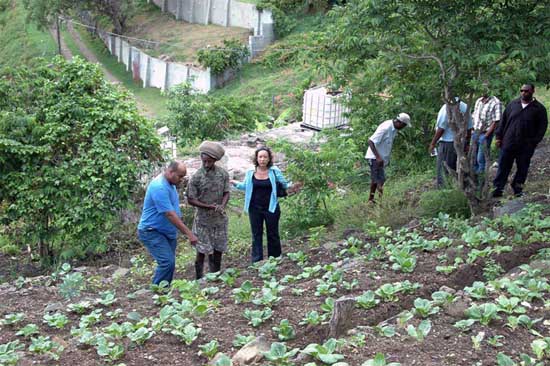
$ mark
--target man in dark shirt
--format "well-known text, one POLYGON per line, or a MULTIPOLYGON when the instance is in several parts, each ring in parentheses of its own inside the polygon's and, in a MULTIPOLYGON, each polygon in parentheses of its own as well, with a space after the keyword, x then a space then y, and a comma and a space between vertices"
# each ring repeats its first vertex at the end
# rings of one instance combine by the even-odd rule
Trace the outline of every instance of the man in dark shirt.
POLYGON ((501 149, 497 174, 493 182, 494 188, 493 197, 501 197, 509 175, 515 160, 517 170, 512 182, 511 186, 516 196, 523 196, 523 186, 527 177, 531 158, 537 145, 544 137, 548 124, 547 109, 533 97, 535 90, 534 84, 525 84, 520 89, 521 97, 509 103, 502 116, 502 120, 496 131, 496 146, 501 149))

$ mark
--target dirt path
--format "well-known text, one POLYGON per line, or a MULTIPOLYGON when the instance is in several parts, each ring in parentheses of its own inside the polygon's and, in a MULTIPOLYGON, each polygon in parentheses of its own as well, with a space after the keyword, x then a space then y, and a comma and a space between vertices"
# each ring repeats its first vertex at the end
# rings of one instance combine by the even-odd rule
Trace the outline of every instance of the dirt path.
MULTIPOLYGON (((61 49, 61 55, 67 60, 72 60, 73 56, 71 51, 70 50, 67 46, 63 38, 64 37, 60 37, 61 49)), ((57 30, 55 27, 51 27, 50 26, 49 31, 52 37, 56 43, 57 45, 57 30)))
POLYGON ((78 32, 75 30, 70 22, 67 22, 67 28, 69 33, 78 47, 80 51, 86 59, 90 62, 98 64, 103 72, 107 80, 111 81, 110 82, 119 84, 122 82, 118 79, 105 68, 97 58, 93 52, 88 48, 82 40, 78 32))

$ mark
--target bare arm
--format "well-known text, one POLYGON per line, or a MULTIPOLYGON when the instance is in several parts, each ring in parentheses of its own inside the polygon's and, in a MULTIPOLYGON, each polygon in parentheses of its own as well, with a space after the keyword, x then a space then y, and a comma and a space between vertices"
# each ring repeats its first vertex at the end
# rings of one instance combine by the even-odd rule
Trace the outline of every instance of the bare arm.
POLYGON ((177 215, 175 211, 168 211, 165 213, 165 217, 181 232, 188 237, 189 241, 190 241, 191 245, 195 245, 198 241, 198 239, 192 232, 183 222, 177 215))
POLYGON ((383 160, 379 154, 374 143, 369 138, 368 142, 369 146, 371 149, 376 158, 376 160, 379 165, 383 165, 384 161, 383 160))
POLYGON ((487 138, 491 136, 495 130, 499 121, 493 121, 487 130, 485 135, 486 137, 487 138))
POLYGON ((436 144, 441 137, 445 131, 444 129, 440 128, 439 127, 436 131, 435 135, 434 135, 430 144, 429 149, 431 151, 434 149, 436 144))
POLYGON ((210 209, 215 209, 216 207, 216 205, 214 204, 210 204, 204 203, 195 198, 192 198, 188 197, 188 203, 193 206, 201 208, 210 209))

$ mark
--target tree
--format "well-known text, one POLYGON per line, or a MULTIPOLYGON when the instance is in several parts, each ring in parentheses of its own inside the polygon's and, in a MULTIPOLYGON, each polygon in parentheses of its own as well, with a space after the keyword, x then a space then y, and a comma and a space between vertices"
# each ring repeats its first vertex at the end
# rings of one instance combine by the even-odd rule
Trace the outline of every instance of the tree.
MULTIPOLYGON (((455 132, 455 146, 458 157, 456 178, 459 188, 467 195, 472 213, 476 213, 484 209, 487 195, 487 184, 479 193, 476 175, 472 167, 474 158, 471 153, 465 153, 467 117, 459 113, 459 106, 454 97, 459 96, 471 106, 475 97, 481 94, 484 81, 489 81, 492 92, 506 101, 523 81, 541 81, 548 82, 550 46, 547 41, 550 37, 548 8, 549 2, 531 0, 520 2, 504 0, 489 1, 475 0, 459 0, 450 2, 410 0, 352 0, 344 7, 336 7, 332 14, 335 21, 329 32, 335 37, 330 52, 335 60, 335 74, 342 79, 357 81, 363 74, 367 80, 358 84, 368 89, 369 98, 379 98, 381 93, 406 103, 413 109, 419 105, 433 106, 441 100, 446 103, 451 127, 455 132), (406 69, 415 69, 415 74, 399 81, 395 76, 408 73, 406 69), (410 100, 404 99, 406 88, 419 93, 410 95, 410 100), (374 70, 382 79, 375 81, 368 73, 374 70), (431 96, 422 91, 432 91, 431 96), (380 69, 389 73, 382 75, 380 69)), ((416 121, 418 116, 411 112, 416 121)))
POLYGON ((90 11, 97 16, 105 16, 109 18, 114 28, 114 32, 118 34, 123 34, 127 26, 127 22, 131 15, 135 7, 136 0, 42 0, 24 0, 24 3, 29 13, 29 18, 39 24, 44 25, 50 24, 54 18, 60 15, 70 16, 73 12, 90 11))
POLYGON ((81 256, 107 250, 106 238, 121 209, 128 207, 135 192, 140 186, 140 179, 161 157, 158 138, 152 125, 138 114, 135 102, 126 91, 105 81, 99 68, 78 58, 71 63, 58 58, 50 65, 44 63, 32 69, 26 67, 4 70, 0 73, 0 217, 5 234, 11 235, 13 241, 22 246, 37 246, 42 259, 46 261, 55 255, 63 257, 81 256))

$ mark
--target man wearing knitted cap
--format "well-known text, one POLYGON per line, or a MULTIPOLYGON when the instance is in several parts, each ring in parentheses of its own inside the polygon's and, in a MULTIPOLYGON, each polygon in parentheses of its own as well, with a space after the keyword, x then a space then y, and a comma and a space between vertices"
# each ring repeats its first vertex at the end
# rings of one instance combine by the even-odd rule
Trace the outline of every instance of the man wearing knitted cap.
POLYGON ((369 139, 368 143, 369 147, 365 157, 367 159, 371 172, 371 182, 369 202, 374 202, 375 193, 378 191, 381 197, 383 193, 383 187, 385 180, 385 173, 384 168, 389 164, 390 156, 394 139, 398 131, 406 127, 411 127, 410 116, 405 113, 400 113, 397 117, 391 120, 387 120, 380 124, 374 133, 369 139))
POLYGON ((197 252, 195 261, 196 279, 203 277, 204 259, 208 255, 209 272, 219 272, 221 267, 222 254, 227 250, 228 234, 228 220, 225 210, 229 197, 230 185, 227 171, 214 163, 222 158, 225 152, 220 143, 205 141, 199 146, 202 167, 195 172, 188 185, 187 196, 189 204, 196 207, 196 211, 192 231, 200 239, 195 247, 197 252))

